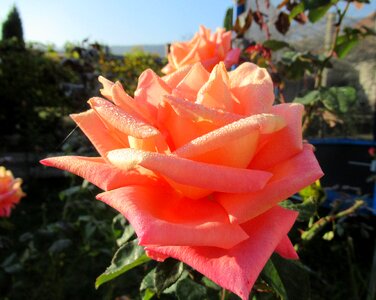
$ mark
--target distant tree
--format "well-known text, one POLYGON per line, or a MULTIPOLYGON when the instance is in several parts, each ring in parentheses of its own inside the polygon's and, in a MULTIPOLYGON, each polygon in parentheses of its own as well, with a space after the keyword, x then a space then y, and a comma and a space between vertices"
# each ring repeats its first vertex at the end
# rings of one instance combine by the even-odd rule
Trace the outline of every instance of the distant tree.
POLYGON ((4 22, 2 28, 2 40, 8 40, 14 38, 16 38, 20 43, 24 44, 23 36, 23 32, 21 19, 17 9, 14 5, 13 7, 9 13, 7 18, 4 22))

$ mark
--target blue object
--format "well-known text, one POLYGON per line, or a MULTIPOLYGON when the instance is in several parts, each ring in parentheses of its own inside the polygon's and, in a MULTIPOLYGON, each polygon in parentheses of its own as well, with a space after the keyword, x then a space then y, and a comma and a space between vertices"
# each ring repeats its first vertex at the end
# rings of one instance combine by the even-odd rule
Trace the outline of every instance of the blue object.
POLYGON ((241 4, 237 4, 236 9, 236 16, 238 16, 245 12, 245 3, 241 4))
POLYGON ((369 181, 370 177, 376 175, 376 159, 369 151, 370 148, 376 148, 376 141, 372 140, 366 140, 346 138, 313 138, 308 141, 315 146, 316 150, 315 154, 325 174, 321 181, 322 185, 326 191, 328 204, 337 199, 344 198, 343 195, 350 201, 361 198, 367 202, 369 208, 376 214, 376 181, 369 181))

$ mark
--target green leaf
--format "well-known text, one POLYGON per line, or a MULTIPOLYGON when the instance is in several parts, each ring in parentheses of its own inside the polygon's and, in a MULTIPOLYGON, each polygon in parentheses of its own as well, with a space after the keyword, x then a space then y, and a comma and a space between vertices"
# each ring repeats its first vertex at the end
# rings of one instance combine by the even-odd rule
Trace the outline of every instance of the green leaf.
POLYGON ((307 94, 302 97, 296 97, 293 101, 293 102, 298 103, 300 103, 304 105, 311 105, 320 100, 320 93, 318 90, 314 90, 307 93, 307 94))
POLYGON ((327 232, 323 235, 323 239, 329 241, 333 239, 334 237, 334 233, 333 231, 329 231, 327 232))
POLYGON ((356 102, 356 89, 352 87, 348 86, 346 87, 331 87, 329 90, 337 96, 337 100, 339 105, 339 108, 340 112, 344 113, 348 112, 349 108, 356 102))
POLYGON ((176 292, 177 298, 180 300, 202 300, 206 299, 206 288, 203 286, 195 282, 188 278, 184 278, 186 279, 180 281, 177 283, 176 292))
POLYGON ((72 241, 69 239, 61 239, 56 241, 49 247, 48 251, 50 254, 54 254, 59 253, 70 247, 72 245, 72 241))
POLYGON ((312 201, 307 201, 300 203, 294 203, 290 200, 286 200, 282 202, 279 205, 285 208, 299 212, 298 219, 298 221, 307 221, 315 214, 317 207, 317 205, 312 201))
POLYGON ((283 41, 275 40, 266 40, 263 44, 263 46, 270 49, 271 50, 276 51, 281 49, 285 47, 289 47, 289 44, 283 41))
POLYGON ((104 283, 111 280, 128 271, 136 267, 149 261, 150 259, 145 253, 143 247, 139 246, 137 240, 133 240, 122 245, 116 252, 112 260, 111 265, 107 268, 105 272, 96 279, 95 286, 97 288, 104 283))
POLYGON ((143 279, 140 286, 140 291, 145 291, 143 290, 149 289, 153 291, 155 290, 154 283, 154 279, 156 268, 153 268, 143 279))
POLYGON ((287 299, 287 294, 284 285, 280 276, 271 259, 269 259, 261 273, 261 277, 269 286, 273 288, 276 293, 277 294, 283 299, 287 299))
POLYGON ((232 30, 233 26, 233 8, 231 7, 227 9, 223 23, 223 26, 227 31, 232 30))
POLYGON ((152 298, 153 298, 153 297, 155 294, 155 292, 149 289, 146 289, 142 298, 142 300, 148 300, 152 298))
POLYGON ((342 42, 340 43, 337 42, 337 43, 335 47, 335 52, 339 58, 343 58, 358 44, 359 40, 357 37, 354 37, 349 39, 343 40, 341 38, 342 42))
POLYGON ((209 288, 216 290, 218 290, 218 291, 222 289, 221 287, 214 282, 208 278, 207 277, 203 277, 202 280, 201 280, 204 285, 209 288))
POLYGON ((356 90, 352 87, 346 86, 348 87, 332 87, 328 89, 321 89, 320 94, 321 100, 325 107, 329 110, 336 113, 347 113, 349 109, 356 101, 356 90))
POLYGON ((184 264, 171 258, 169 258, 163 262, 158 264, 155 270, 154 280, 154 284, 157 294, 161 294, 165 289, 169 287, 173 284, 179 279, 182 274, 184 270, 184 264))
POLYGON ((310 299, 310 288, 309 277, 308 273, 304 268, 302 264, 296 261, 284 259, 277 254, 273 254, 271 258, 272 266, 269 265, 267 271, 269 271, 268 276, 266 276, 264 280, 272 287, 274 288, 277 293, 281 295, 285 292, 284 300, 306 299, 310 299))
POLYGON ((304 12, 305 8, 305 6, 304 2, 300 2, 298 5, 294 6, 290 13, 289 17, 291 21, 298 15, 303 12, 304 12))
POLYGON ((322 6, 309 10, 308 17, 308 18, 310 21, 310 22, 314 23, 320 20, 325 15, 332 5, 332 3, 329 3, 329 4, 322 6))

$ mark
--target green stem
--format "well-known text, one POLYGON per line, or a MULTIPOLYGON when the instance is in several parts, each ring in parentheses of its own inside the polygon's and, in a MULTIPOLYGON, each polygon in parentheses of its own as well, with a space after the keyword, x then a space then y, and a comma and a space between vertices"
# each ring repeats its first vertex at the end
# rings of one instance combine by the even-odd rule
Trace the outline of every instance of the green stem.
POLYGON ((335 48, 340 31, 343 20, 348 10, 350 5, 350 1, 347 1, 345 8, 342 13, 337 7, 338 21, 336 24, 336 26, 333 41, 331 47, 327 56, 323 62, 317 74, 315 86, 315 88, 319 88, 322 87, 322 81, 323 73, 329 62, 332 57, 333 57, 335 48))
POLYGON ((227 297, 227 290, 223 288, 222 288, 221 292, 221 296, 220 300, 225 300, 227 297))
POLYGON ((365 204, 363 200, 356 200, 354 204, 349 208, 338 213, 334 215, 329 215, 321 218, 317 221, 307 230, 303 232, 301 236, 302 240, 301 245, 298 245, 297 250, 299 250, 303 243, 303 245, 310 241, 329 223, 334 221, 338 219, 349 215, 353 213, 359 208, 365 204))

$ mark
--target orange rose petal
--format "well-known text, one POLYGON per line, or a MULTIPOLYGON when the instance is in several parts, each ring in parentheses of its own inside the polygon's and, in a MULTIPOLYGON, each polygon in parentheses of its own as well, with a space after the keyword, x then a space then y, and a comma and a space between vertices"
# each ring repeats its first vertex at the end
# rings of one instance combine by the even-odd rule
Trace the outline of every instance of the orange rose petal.
POLYGON ((184 77, 176 87, 177 92, 184 96, 184 98, 194 102, 196 99, 197 94, 200 89, 208 80, 210 75, 202 65, 201 63, 195 63, 192 67, 185 77, 184 77))
POLYGON ((296 212, 284 209, 277 206, 254 219, 246 223, 241 225, 249 236, 247 240, 228 250, 214 247, 154 246, 147 246, 147 254, 154 258, 162 259, 168 257, 172 257, 181 261, 189 265, 215 282, 222 287, 231 291, 238 295, 242 300, 247 300, 251 289, 253 285, 267 261, 277 246, 291 228, 297 216, 296 212))
POLYGON ((228 212, 231 222, 236 223, 242 223, 261 214, 271 208, 321 177, 323 173, 314 155, 310 145, 305 145, 302 151, 290 159, 280 163, 267 171, 274 173, 272 178, 263 189, 253 193, 243 194, 228 194, 216 193, 214 197, 228 212))
POLYGON ((122 141, 117 137, 111 134, 105 125, 102 121, 92 109, 91 109, 82 113, 69 115, 77 124, 89 139, 97 150, 101 156, 105 156, 107 152, 114 149, 123 148, 128 146, 127 140, 122 141))
POLYGON ((111 81, 102 76, 100 76, 99 75, 98 80, 103 86, 102 90, 101 88, 100 90, 101 94, 106 98, 112 101, 112 94, 111 90, 114 83, 111 81))
MULTIPOLYGON (((167 57, 168 59, 168 63, 162 70, 163 73, 168 74, 180 68, 200 61, 205 69, 206 68, 210 72, 216 64, 226 59, 227 54, 230 50, 231 46, 231 31, 224 32, 226 31, 223 29, 218 29, 212 35, 210 29, 200 26, 199 30, 190 41, 184 42, 173 43, 170 48, 170 52, 167 57)), ((227 59, 227 63, 229 63, 231 59, 227 59)), ((235 58, 235 54, 230 57, 235 58)), ((235 64, 238 61, 234 61, 235 64)))
MULTIPOLYGON (((236 121, 195 139, 174 151, 177 156, 187 158, 193 158, 213 150, 218 149, 223 147, 223 151, 218 156, 219 161, 212 161, 217 163, 235 167, 244 168, 248 165, 256 149, 256 145, 259 133, 264 134, 277 131, 284 127, 285 123, 282 117, 266 114, 256 115, 236 121)), ((214 159, 212 151, 207 159, 214 159)))
MULTIPOLYGON (((172 60, 171 62, 175 69, 178 69, 180 65, 180 62, 187 56, 190 51, 190 49, 187 43, 181 42, 176 42, 178 43, 173 43, 170 47, 170 56, 172 60)), ((193 45, 194 44, 198 42, 197 41, 196 34, 195 36, 192 40, 193 45)))
POLYGON ((171 153, 170 149, 166 142, 164 138, 160 133, 159 135, 148 138, 141 139, 130 136, 128 138, 130 148, 132 148, 141 150, 146 151, 164 153, 171 153))
POLYGON ((248 238, 247 234, 243 231, 239 225, 235 225, 229 223, 227 215, 221 206, 214 202, 207 199, 194 200, 180 197, 171 190, 140 186, 130 186, 97 195, 97 198, 111 206, 120 212, 130 221, 136 232, 141 245, 162 245, 177 246, 181 245, 192 246, 213 246, 227 249, 232 247, 248 238))
POLYGON ((188 73, 192 67, 192 65, 188 65, 183 67, 182 67, 175 71, 171 73, 169 72, 166 74, 170 74, 162 77, 162 79, 169 87, 174 88, 175 88, 188 73))
POLYGON ((303 105, 295 103, 293 104, 282 104, 273 106, 270 112, 275 115, 280 116, 286 121, 286 127, 279 131, 263 137, 261 135, 258 152, 255 156, 250 165, 251 168, 260 169, 266 169, 271 167, 282 161, 288 159, 301 151, 303 146, 302 139, 302 125, 301 127, 302 114, 304 109, 303 105))
POLYGON ((163 96, 171 93, 171 88, 157 75, 150 69, 148 69, 141 74, 138 81, 138 85, 136 90, 134 94, 135 95, 134 99, 137 101, 139 106, 146 106, 152 117, 156 119, 157 111, 158 106, 161 101, 163 96))
POLYGON ((132 115, 142 120, 151 124, 154 124, 155 120, 152 117, 151 113, 146 106, 139 105, 136 101, 125 92, 120 82, 116 82, 111 88, 112 98, 114 103, 127 113, 132 115))
POLYGON ((220 110, 213 108, 207 107, 201 104, 188 101, 182 98, 171 95, 166 95, 163 99, 162 106, 164 101, 165 102, 169 103, 174 109, 179 117, 190 119, 195 122, 207 121, 216 125, 217 126, 223 126, 238 120, 244 117, 240 115, 220 110))
POLYGON ((241 103, 234 103, 234 112, 243 115, 250 115, 270 112, 274 100, 273 83, 269 74, 265 68, 261 68, 254 64, 246 62, 237 67, 234 71, 229 72, 229 76, 231 84, 231 91, 240 102, 241 103))
POLYGON ((239 60, 240 54, 241 54, 241 50, 238 48, 233 48, 235 49, 231 49, 226 55, 224 61, 224 63, 227 69, 228 69, 232 66, 236 64, 239 60))
POLYGON ((225 66, 223 63, 218 63, 220 64, 216 65, 210 75, 209 79, 202 87, 197 94, 197 98, 196 102, 207 107, 215 108, 220 109, 227 111, 232 111, 233 102, 232 101, 230 91, 230 85, 229 80, 225 66))
POLYGON ((168 139, 170 140, 170 148, 174 149, 179 147, 198 137, 203 135, 218 128, 241 118, 241 116, 216 110, 182 99, 171 96, 165 96, 158 112, 158 122, 162 132, 167 132, 168 139))
MULTIPOLYGON (((217 30, 217 34, 216 43, 222 46, 225 53, 231 51, 232 33, 231 31, 227 31, 226 33, 224 28, 218 28, 217 30)), ((239 51, 241 50, 237 48, 239 51)))
POLYGON ((98 97, 93 97, 88 102, 94 111, 110 126, 118 130, 127 135, 142 139, 149 138, 160 134, 158 130, 133 116, 126 113, 121 109, 108 101, 98 97))
POLYGON ((277 253, 284 258, 289 259, 299 259, 299 257, 294 248, 288 236, 287 235, 283 237, 277 246, 275 250, 276 254, 277 253))
POLYGON ((268 172, 255 170, 241 169, 215 165, 192 161, 172 155, 168 155, 131 149, 119 149, 108 152, 107 156, 108 160, 118 168, 128 170, 139 164, 148 169, 163 175, 177 183, 199 188, 205 189, 209 191, 218 191, 226 193, 245 193, 262 189, 273 174, 268 172))
POLYGON ((41 160, 42 165, 58 168, 72 173, 82 177, 100 188, 104 190, 110 190, 129 185, 146 185, 155 186, 165 184, 152 172, 140 167, 127 171, 121 170, 105 162, 103 158, 99 157, 61 156, 63 157, 52 157, 41 160))
MULTIPOLYGON (((198 51, 197 51, 200 45, 200 41, 198 38, 196 41, 192 41, 192 45, 190 47, 189 51, 183 56, 179 57, 176 55, 175 54, 176 60, 176 65, 178 68, 185 65, 194 63, 200 61, 200 57, 198 51)), ((174 53, 171 49, 171 53, 174 57, 174 53)))

